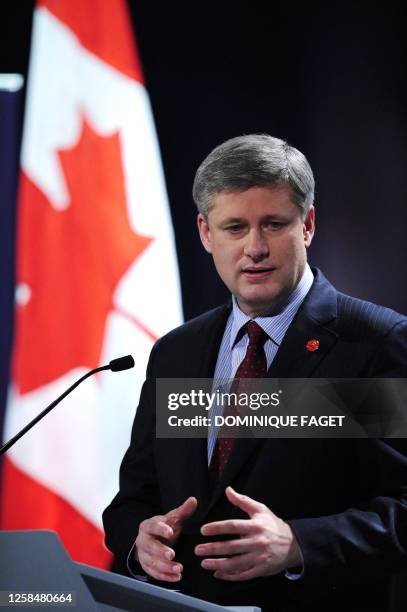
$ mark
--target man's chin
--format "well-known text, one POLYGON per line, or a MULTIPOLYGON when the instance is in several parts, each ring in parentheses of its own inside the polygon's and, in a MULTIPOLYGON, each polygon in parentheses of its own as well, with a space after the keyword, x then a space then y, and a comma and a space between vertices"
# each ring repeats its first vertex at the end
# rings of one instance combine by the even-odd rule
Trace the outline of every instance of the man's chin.
POLYGON ((237 296, 237 301, 241 310, 250 316, 255 316, 272 314, 274 310, 278 309, 281 299, 279 293, 267 293, 269 294, 258 296, 251 296, 249 295, 237 296))

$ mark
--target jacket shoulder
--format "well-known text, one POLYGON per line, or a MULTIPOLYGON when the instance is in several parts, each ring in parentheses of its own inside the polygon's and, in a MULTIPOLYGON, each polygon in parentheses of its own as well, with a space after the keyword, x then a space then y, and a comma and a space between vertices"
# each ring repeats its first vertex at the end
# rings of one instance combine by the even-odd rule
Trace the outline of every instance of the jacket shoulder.
POLYGON ((183 324, 175 328, 160 338, 156 344, 165 344, 169 342, 176 341, 181 338, 190 336, 192 334, 196 334, 203 330, 208 329, 215 325, 229 314, 230 308, 228 304, 224 304, 201 314, 189 320, 183 324))
POLYGON ((167 376, 171 377, 182 376, 197 376, 197 364, 202 363, 209 349, 211 353, 212 340, 219 338, 222 333, 230 312, 230 306, 225 304, 204 313, 190 320, 167 333, 156 342, 151 352, 147 372, 147 376, 151 374, 154 364, 158 367, 160 372, 165 371, 167 376))
POLYGON ((337 307, 338 305, 337 319, 338 330, 347 335, 351 335, 359 339, 375 337, 378 341, 392 331, 395 327, 399 326, 407 329, 407 317, 389 308, 338 292, 337 307))

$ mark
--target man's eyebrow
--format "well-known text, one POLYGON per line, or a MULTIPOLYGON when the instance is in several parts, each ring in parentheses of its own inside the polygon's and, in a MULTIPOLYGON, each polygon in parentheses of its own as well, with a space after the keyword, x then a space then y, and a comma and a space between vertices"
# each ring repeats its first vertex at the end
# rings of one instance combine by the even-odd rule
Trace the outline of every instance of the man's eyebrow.
MULTIPOLYGON (((286 215, 283 213, 275 213, 273 214, 264 215, 264 216, 260 218, 260 222, 266 222, 272 220, 282 220, 286 219, 286 215)), ((226 224, 243 223, 247 223, 247 219, 243 217, 229 217, 221 221, 222 225, 226 224)))
POLYGON ((248 221, 245 218, 241 217, 231 217, 224 219, 222 222, 222 224, 240 223, 244 223, 248 221))

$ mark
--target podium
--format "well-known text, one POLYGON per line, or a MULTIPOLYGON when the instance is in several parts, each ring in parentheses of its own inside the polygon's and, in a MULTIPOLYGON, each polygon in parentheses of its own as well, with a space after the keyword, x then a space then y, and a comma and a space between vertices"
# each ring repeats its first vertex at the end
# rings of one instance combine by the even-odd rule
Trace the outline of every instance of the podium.
POLYGON ((47 611, 59 609, 63 612, 82 612, 105 611, 113 612, 130 611, 151 612, 180 611, 225 612, 225 610, 240 612, 261 612, 259 607, 224 607, 157 586, 78 563, 71 560, 55 532, 42 530, 33 531, 0 531, 0 612, 2 607, 10 610, 21 607, 47 611))

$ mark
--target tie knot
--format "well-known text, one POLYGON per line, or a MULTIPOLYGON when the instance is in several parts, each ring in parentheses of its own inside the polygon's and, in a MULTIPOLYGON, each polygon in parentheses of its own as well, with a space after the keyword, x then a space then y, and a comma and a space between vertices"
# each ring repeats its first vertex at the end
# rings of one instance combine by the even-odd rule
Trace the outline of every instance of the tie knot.
POLYGON ((266 333, 255 321, 249 321, 247 325, 247 331, 249 338, 249 345, 262 347, 268 337, 266 333))

